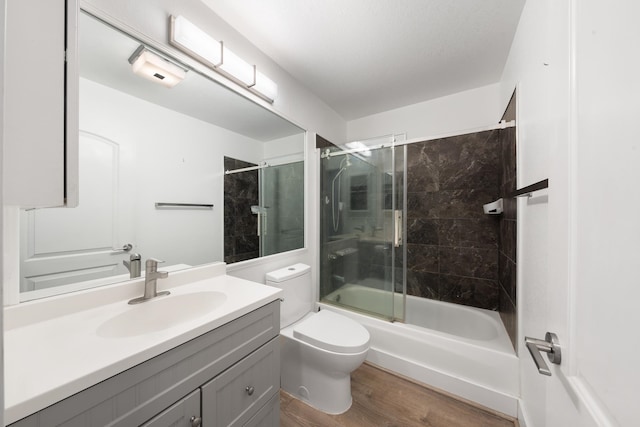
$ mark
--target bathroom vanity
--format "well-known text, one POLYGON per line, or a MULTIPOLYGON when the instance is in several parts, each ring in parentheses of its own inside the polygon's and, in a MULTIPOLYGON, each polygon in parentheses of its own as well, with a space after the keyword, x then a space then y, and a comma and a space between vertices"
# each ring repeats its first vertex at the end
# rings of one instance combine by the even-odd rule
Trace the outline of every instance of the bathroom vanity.
POLYGON ((117 285, 97 290, 67 296, 69 306, 78 306, 79 311, 56 317, 56 311, 61 309, 60 301, 41 301, 50 313, 37 315, 31 306, 22 307, 27 313, 11 313, 6 338, 6 417, 11 426, 33 426, 279 426, 280 355, 278 338, 280 323, 280 290, 221 274, 211 277, 211 272, 221 272, 224 267, 217 264, 174 273, 173 282, 161 288, 172 294, 137 306, 129 306, 126 299, 140 292, 137 282, 117 285), (160 317, 179 318, 174 312, 184 313, 188 320, 164 324, 160 317), (83 300, 108 302, 99 306, 79 307, 83 300), (144 319, 156 310, 158 325, 144 319), (20 327, 31 314, 37 319, 20 327), (196 315, 188 314, 191 305, 196 315))

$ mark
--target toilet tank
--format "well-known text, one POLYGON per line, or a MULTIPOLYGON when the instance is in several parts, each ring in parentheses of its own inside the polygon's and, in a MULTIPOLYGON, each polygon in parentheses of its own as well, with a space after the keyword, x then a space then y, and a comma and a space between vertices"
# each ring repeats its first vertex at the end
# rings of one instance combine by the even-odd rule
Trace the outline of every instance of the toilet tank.
POLYGON ((274 287, 281 288, 284 292, 283 298, 284 300, 281 305, 281 328, 288 326, 298 320, 311 311, 313 306, 312 295, 312 287, 310 271, 310 266, 298 263, 266 274, 266 284, 274 287))

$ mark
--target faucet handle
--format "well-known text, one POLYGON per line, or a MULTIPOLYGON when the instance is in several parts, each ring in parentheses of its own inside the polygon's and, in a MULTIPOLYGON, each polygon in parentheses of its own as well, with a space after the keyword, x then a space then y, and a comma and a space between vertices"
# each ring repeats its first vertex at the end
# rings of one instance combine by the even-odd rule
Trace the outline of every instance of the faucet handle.
POLYGON ((157 265, 160 263, 165 263, 163 262, 165 261, 154 258, 148 258, 145 263, 145 269, 150 272, 155 272, 157 269, 157 265))

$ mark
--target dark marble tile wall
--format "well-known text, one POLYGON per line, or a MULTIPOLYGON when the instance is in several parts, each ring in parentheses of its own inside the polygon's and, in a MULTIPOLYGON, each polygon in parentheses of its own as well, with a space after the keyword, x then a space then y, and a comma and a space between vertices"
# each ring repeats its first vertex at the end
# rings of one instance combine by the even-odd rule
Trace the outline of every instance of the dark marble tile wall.
MULTIPOLYGON (((499 283, 500 287, 499 300, 499 313, 514 347, 516 350, 517 328, 517 283, 516 279, 517 267, 517 256, 516 252, 517 242, 517 208, 516 199, 512 198, 508 199, 504 198, 504 213, 500 216, 499 261, 499 283)), ((504 136, 501 142, 501 161, 502 165, 501 186, 501 194, 508 194, 516 189, 516 128, 510 128, 503 130, 504 136)), ((507 121, 515 120, 516 112, 515 91, 502 118, 507 121)))
POLYGON ((498 243, 499 239, 499 217, 484 215, 482 205, 500 198, 502 176, 501 157, 501 131, 497 130, 457 136, 407 145, 407 293, 412 295, 494 310, 498 309, 500 300, 498 243))
MULTIPOLYGON (((251 205, 259 205, 258 186, 258 171, 248 171, 224 176, 224 261, 228 264, 259 257, 259 239, 257 235, 257 215, 251 214, 251 205)), ((230 170, 253 166, 257 166, 255 164, 224 156, 224 170, 230 170)))

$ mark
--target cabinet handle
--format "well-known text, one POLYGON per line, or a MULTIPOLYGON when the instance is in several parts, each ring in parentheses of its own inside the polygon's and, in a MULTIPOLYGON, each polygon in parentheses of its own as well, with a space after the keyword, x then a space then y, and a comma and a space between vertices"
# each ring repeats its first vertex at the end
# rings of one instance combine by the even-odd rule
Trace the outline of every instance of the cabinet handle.
POLYGON ((254 387, 250 386, 247 386, 245 389, 245 390, 249 396, 253 395, 254 391, 255 391, 254 387))
POLYGON ((202 418, 200 417, 192 416, 190 419, 190 426, 193 427, 197 427, 201 426, 202 420, 202 418))

